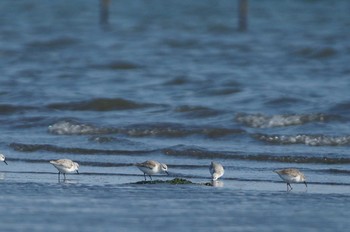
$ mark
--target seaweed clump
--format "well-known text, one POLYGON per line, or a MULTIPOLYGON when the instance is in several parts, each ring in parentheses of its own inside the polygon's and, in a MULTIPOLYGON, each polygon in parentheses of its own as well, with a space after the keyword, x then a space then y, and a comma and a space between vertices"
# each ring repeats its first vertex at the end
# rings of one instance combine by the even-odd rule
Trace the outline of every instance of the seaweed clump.
POLYGON ((134 183, 137 184, 170 184, 174 185, 189 184, 194 184, 194 183, 188 180, 181 178, 175 178, 175 179, 163 181, 164 180, 159 180, 145 181, 141 181, 134 183))

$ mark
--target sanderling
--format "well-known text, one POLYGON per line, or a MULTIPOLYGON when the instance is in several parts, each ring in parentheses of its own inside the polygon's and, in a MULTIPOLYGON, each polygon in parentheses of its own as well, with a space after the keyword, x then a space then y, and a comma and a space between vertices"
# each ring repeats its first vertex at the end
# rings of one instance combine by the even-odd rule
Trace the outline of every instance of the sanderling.
POLYGON ((65 180, 66 178, 65 174, 67 173, 71 173, 75 171, 79 174, 78 170, 79 168, 79 164, 69 159, 60 159, 58 160, 53 160, 49 162, 53 165, 54 165, 54 167, 58 169, 58 178, 60 181, 60 173, 63 173, 64 177, 65 180))
POLYGON ((283 179, 287 184, 287 191, 293 190, 292 189, 292 185, 291 187, 290 183, 298 183, 303 182, 307 188, 307 186, 306 179, 303 173, 296 169, 289 168, 289 169, 274 170, 274 172, 278 174, 282 180, 283 179), (290 190, 289 188, 290 186, 290 190))
POLYGON ((168 169, 166 164, 160 163, 156 161, 150 160, 149 160, 142 163, 138 163, 134 164, 144 173, 145 180, 146 182, 146 174, 150 177, 151 181, 152 179, 151 175, 158 174, 156 173, 165 172, 168 176, 169 174, 167 171, 168 169))
POLYGON ((7 165, 8 165, 5 159, 5 156, 2 154, 0 154, 0 161, 2 161, 7 165))
POLYGON ((211 164, 209 168, 210 174, 211 172, 212 180, 214 181, 218 179, 219 178, 224 175, 224 170, 223 166, 219 163, 213 162, 211 162, 211 164))

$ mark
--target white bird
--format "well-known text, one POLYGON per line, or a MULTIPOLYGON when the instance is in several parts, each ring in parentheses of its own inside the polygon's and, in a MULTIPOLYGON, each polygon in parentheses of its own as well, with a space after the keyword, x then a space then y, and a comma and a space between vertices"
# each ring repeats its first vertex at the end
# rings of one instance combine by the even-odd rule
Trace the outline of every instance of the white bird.
POLYGON ((66 178, 65 174, 68 173, 76 172, 79 174, 78 170, 79 168, 79 164, 69 159, 60 159, 58 160, 53 160, 49 162, 54 166, 54 167, 58 169, 58 177, 60 180, 60 173, 63 173, 64 177, 65 180, 66 178))
POLYGON ((211 164, 209 168, 210 174, 211 172, 212 180, 215 181, 219 178, 224 175, 224 170, 223 166, 219 163, 213 162, 211 162, 211 164))
POLYGON ((168 169, 166 164, 160 163, 156 161, 150 160, 149 160, 142 163, 136 163, 135 166, 137 166, 144 174, 145 180, 146 182, 146 174, 150 177, 151 181, 152 179, 151 175, 158 174, 156 173, 165 172, 168 176, 169 174, 167 171, 168 169))
POLYGON ((287 191, 293 190, 292 189, 292 185, 291 187, 290 183, 298 183, 303 182, 307 188, 306 178, 305 178, 304 174, 297 169, 294 169, 290 168, 288 169, 274 170, 274 172, 278 174, 283 181, 287 183, 287 191), (289 188, 290 186, 290 190, 289 188))
POLYGON ((8 165, 5 159, 5 156, 2 154, 0 154, 0 161, 2 161, 7 165, 8 165))

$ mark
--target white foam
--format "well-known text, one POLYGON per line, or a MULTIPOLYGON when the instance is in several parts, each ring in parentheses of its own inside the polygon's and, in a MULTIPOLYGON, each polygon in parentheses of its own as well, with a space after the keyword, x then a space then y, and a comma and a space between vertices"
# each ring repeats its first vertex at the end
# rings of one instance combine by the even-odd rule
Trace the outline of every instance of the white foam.
POLYGON ((98 129, 92 126, 80 123, 73 122, 67 121, 61 121, 54 123, 55 124, 49 126, 48 129, 49 133, 61 135, 67 135, 84 134, 88 134, 97 133, 98 131, 98 129))
POLYGON ((301 115, 296 114, 286 115, 275 115, 269 116, 261 114, 238 114, 235 118, 237 122, 244 124, 251 127, 259 128, 282 127, 284 126, 299 125, 314 121, 324 121, 324 115, 320 114, 311 114, 305 115, 301 114, 301 115))
POLYGON ((311 146, 334 146, 349 145, 350 143, 350 136, 338 136, 316 135, 308 135, 304 134, 294 135, 274 135, 258 134, 253 136, 256 138, 262 141, 274 144, 303 144, 311 146))

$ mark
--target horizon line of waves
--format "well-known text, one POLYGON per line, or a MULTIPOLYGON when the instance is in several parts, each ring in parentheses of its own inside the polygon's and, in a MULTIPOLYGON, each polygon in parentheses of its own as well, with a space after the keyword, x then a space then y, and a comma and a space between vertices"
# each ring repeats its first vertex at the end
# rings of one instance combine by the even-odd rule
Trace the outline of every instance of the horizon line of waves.
POLYGON ((106 111, 123 110, 127 110, 145 108, 153 106, 156 106, 156 104, 144 103, 134 101, 121 98, 93 98, 93 99, 82 101, 67 102, 55 103, 48 104, 46 107, 50 109, 61 110, 85 111, 106 111))
POLYGON ((235 121, 246 126, 254 128, 263 128, 282 127, 300 125, 313 122, 323 122, 328 121, 334 119, 340 118, 339 116, 327 115, 321 113, 309 114, 296 114, 274 115, 271 116, 262 114, 254 114, 238 113, 235 117, 235 121))
POLYGON ((332 153, 327 156, 305 156, 296 154, 286 155, 282 155, 262 153, 260 154, 254 153, 234 152, 222 151, 224 152, 216 151, 210 151, 203 148, 197 147, 192 147, 180 145, 162 149, 161 152, 166 155, 178 157, 186 157, 202 159, 241 160, 251 161, 266 162, 292 163, 305 163, 328 164, 350 164, 350 158, 340 157, 335 156, 331 157, 332 153))
POLYGON ((160 123, 138 124, 131 125, 126 127, 118 128, 109 127, 109 128, 98 127, 90 124, 80 123, 76 121, 70 120, 62 120, 48 126, 48 132, 52 134, 61 135, 78 135, 101 134, 111 134, 113 133, 127 135, 133 137, 145 137, 149 136, 172 137, 184 137, 194 135, 203 135, 208 137, 213 138, 246 133, 246 131, 242 129, 238 128, 228 128, 191 126, 187 126, 182 124, 174 123, 160 123))
POLYGON ((90 155, 96 154, 111 155, 129 155, 138 154, 136 155, 144 154, 148 154, 156 152, 158 152, 158 150, 116 150, 94 149, 85 148, 67 147, 61 147, 53 145, 47 144, 31 144, 15 143, 11 143, 9 146, 13 149, 20 152, 30 152, 45 151, 57 153, 66 153, 71 154, 90 155))
POLYGON ((252 137, 260 141, 268 143, 274 145, 283 145, 304 144, 310 146, 345 146, 350 145, 350 135, 346 136, 338 136, 316 135, 301 134, 297 135, 271 135, 258 133, 256 134, 252 134, 252 137))

